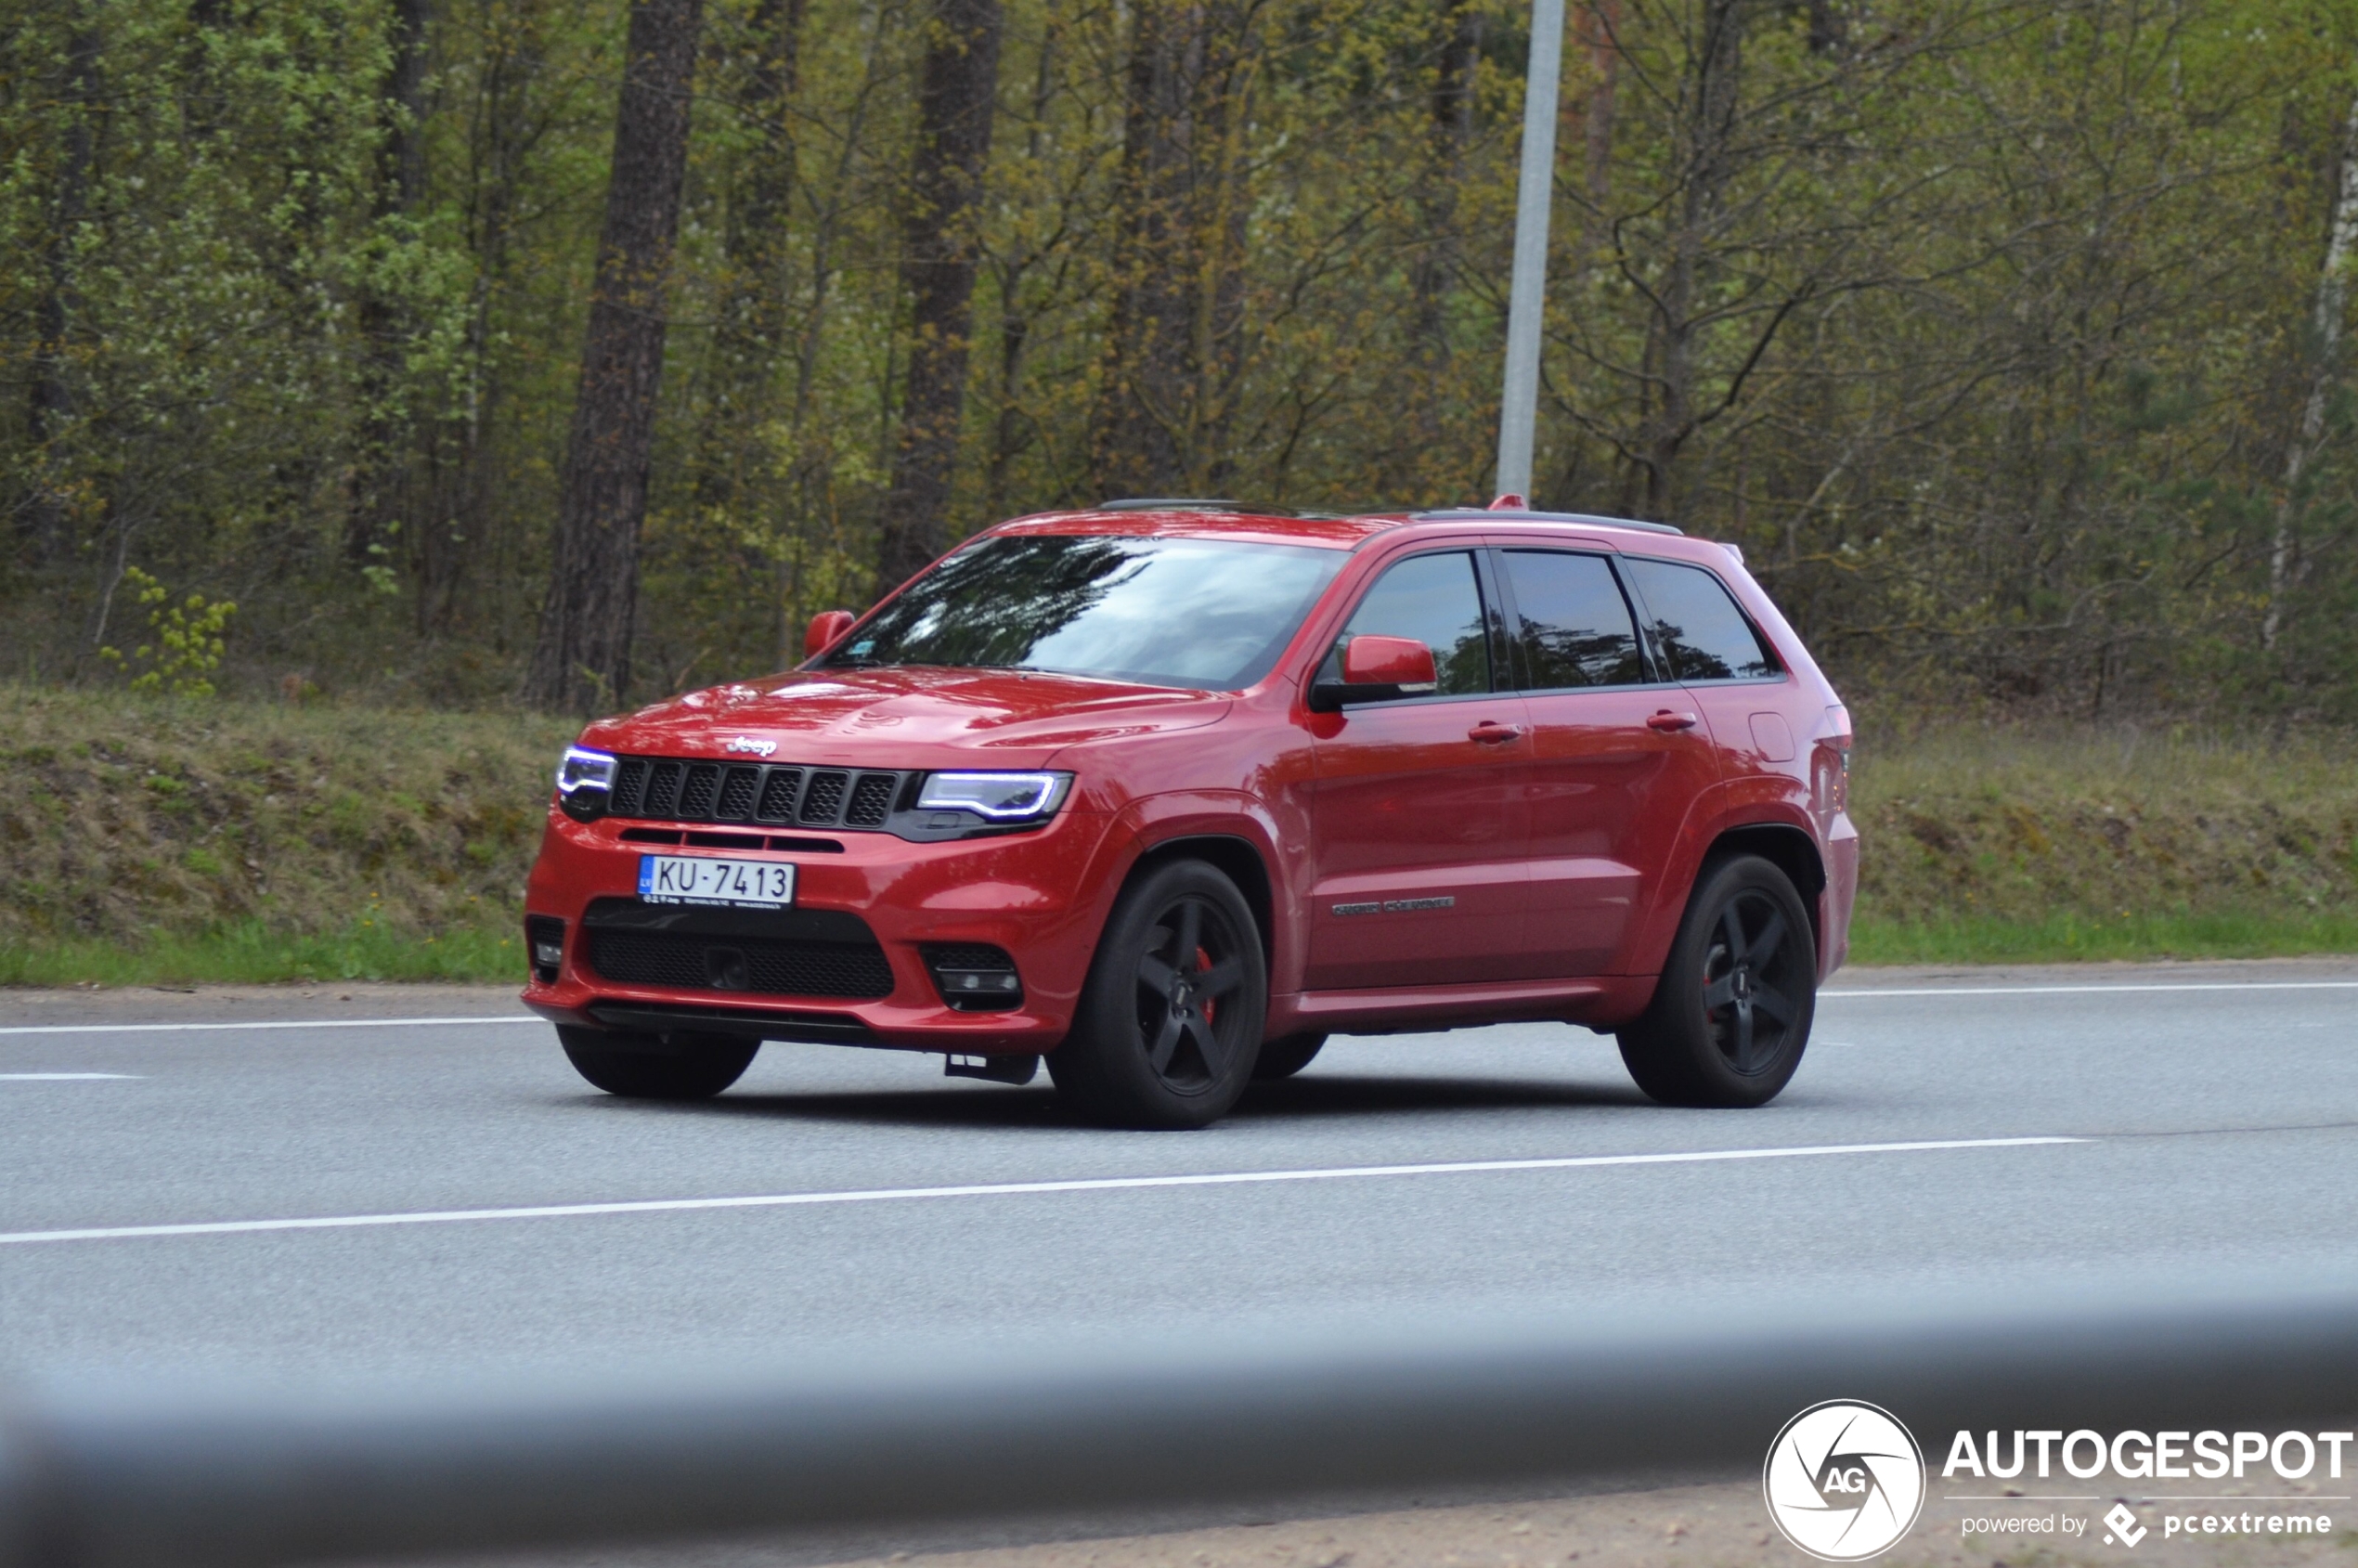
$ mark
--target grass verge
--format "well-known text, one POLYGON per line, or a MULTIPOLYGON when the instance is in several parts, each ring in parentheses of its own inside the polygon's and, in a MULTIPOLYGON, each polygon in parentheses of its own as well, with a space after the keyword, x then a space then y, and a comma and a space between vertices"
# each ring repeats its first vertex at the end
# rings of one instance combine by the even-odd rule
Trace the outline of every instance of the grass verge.
MULTIPOLYGON (((0 758, 11 784, 0 797, 0 985, 255 983, 283 980, 520 980, 520 896, 545 813, 551 763, 575 727, 538 716, 205 702, 0 685, 0 758)), ((2131 732, 2041 734, 1928 725, 1913 737, 1869 732, 1855 758, 1852 808, 1864 845, 1853 955, 1857 963, 2010 963, 2358 952, 2358 737, 2334 732, 2276 740, 2131 732)))
POLYGON ((356 924, 336 933, 289 933, 254 921, 192 935, 163 933, 134 947, 80 937, 0 944, 0 986, 137 986, 364 980, 523 983, 524 965, 518 930, 464 927, 428 936, 382 926, 356 924))
POLYGON ((1854 923, 1849 962, 1854 965, 1980 965, 2256 958, 2358 952, 2358 914, 2338 913, 2279 916, 2237 913, 2136 914, 2107 922, 2068 913, 2029 922, 1972 916, 1906 924, 1862 917, 1854 923))

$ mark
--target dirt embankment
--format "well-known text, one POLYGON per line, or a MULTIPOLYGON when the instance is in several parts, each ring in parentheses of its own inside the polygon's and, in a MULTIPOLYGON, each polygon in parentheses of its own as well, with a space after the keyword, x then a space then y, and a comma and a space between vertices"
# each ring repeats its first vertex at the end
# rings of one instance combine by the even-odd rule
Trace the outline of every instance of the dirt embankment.
POLYGON ((551 771, 574 725, 540 718, 161 701, 18 689, 0 693, 0 756, 8 782, 0 795, 0 942, 77 938, 128 941, 254 920, 290 930, 334 929, 364 919, 422 934, 512 914, 538 840, 551 771))
POLYGON ((1907 924, 1971 919, 2031 924, 2067 914, 2096 923, 2171 914, 2292 919, 2358 914, 2358 747, 2339 735, 2274 745, 2117 734, 2035 738, 1987 733, 1952 734, 1894 745, 1861 745, 1853 770, 1853 810, 1864 840, 1859 915, 1870 922, 1907 924))

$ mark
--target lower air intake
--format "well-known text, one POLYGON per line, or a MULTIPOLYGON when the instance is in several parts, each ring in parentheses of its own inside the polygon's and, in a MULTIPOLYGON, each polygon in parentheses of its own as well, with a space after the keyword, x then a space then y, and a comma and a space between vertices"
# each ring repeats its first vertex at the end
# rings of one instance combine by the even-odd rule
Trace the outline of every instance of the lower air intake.
POLYGON ((587 933, 590 965, 604 978, 618 983, 675 989, 870 1000, 888 996, 894 984, 888 960, 877 944, 785 940, 675 932, 592 928, 587 933))

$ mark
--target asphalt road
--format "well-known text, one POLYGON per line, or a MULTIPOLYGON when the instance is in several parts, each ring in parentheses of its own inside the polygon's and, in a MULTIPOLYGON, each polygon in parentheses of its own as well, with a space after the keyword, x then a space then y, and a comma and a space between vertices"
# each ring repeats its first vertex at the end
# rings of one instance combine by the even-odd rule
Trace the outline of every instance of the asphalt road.
POLYGON ((1260 1325, 1437 1310, 1453 1313, 1818 1292, 2339 1270, 2358 1266, 2358 963, 1843 976, 1822 1004, 1808 1060, 1775 1106, 1744 1113, 1656 1108, 1629 1087, 1610 1041, 1558 1025, 1336 1042, 1300 1081, 1257 1091, 1229 1121, 1200 1134, 1117 1134, 1069 1124, 1049 1092, 943 1080, 938 1057, 772 1044, 733 1092, 700 1106, 634 1105, 590 1091, 537 1021, 435 1022, 513 1014, 502 992, 0 995, 0 1366, 19 1372, 149 1367, 330 1376, 495 1366, 564 1367, 1073 1333, 1201 1337, 1207 1354, 1260 1325))

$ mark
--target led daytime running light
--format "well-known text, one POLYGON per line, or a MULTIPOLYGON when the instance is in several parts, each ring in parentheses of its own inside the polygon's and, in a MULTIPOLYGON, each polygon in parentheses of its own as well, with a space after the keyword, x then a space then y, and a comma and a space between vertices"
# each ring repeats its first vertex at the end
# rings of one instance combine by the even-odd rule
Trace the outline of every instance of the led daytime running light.
POLYGON ((556 786, 561 795, 569 797, 579 790, 610 791, 616 772, 618 759, 607 754, 576 746, 565 750, 556 776, 556 786))
POLYGON ((919 810, 965 810, 995 821, 1030 820, 1051 815, 1062 800, 1072 775, 1065 773, 983 773, 948 772, 932 774, 925 784, 918 801, 919 810))

